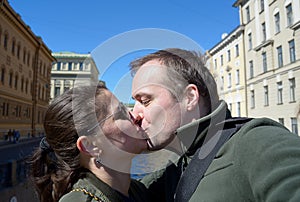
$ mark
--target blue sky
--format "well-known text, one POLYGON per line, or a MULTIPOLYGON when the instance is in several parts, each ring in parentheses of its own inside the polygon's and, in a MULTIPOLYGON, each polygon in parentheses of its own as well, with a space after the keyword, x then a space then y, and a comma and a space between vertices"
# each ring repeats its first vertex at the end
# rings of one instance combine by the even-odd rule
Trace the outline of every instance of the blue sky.
MULTIPOLYGON (((134 30, 143 30, 148 28, 152 28, 175 32, 184 36, 198 44, 203 50, 207 50, 211 48, 221 40, 221 35, 226 32, 229 33, 239 25, 238 8, 231 7, 234 2, 230 0, 214 1, 189 0, 184 2, 177 0, 154 0, 150 1, 138 0, 130 0, 126 1, 118 0, 89 0, 83 1, 59 0, 9 0, 10 4, 16 12, 20 14, 24 22, 30 26, 32 30, 37 36, 41 36, 43 40, 52 52, 69 51, 79 53, 93 53, 99 46, 103 48, 107 41, 114 41, 118 36, 122 36, 126 33, 130 33, 134 30)), ((105 81, 109 89, 113 91, 119 98, 126 102, 129 98, 128 92, 130 89, 129 83, 124 87, 121 80, 127 80, 128 74, 128 65, 129 61, 150 51, 146 48, 147 50, 127 52, 117 55, 110 62, 104 63, 107 66, 99 68, 101 73, 100 79, 105 81), (122 96, 126 90, 127 94, 122 96)), ((123 43, 118 46, 114 46, 105 52, 112 52, 123 48, 123 43)), ((108 58, 104 56, 99 60, 108 58)))

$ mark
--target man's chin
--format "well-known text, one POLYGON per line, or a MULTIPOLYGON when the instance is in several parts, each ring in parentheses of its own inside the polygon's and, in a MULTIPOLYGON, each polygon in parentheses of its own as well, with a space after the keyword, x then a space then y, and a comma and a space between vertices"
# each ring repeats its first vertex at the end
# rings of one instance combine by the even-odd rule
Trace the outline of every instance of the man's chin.
POLYGON ((156 141, 152 139, 147 139, 147 145, 148 151, 155 151, 163 149, 167 147, 168 147, 168 146, 171 141, 167 141, 163 143, 156 141))

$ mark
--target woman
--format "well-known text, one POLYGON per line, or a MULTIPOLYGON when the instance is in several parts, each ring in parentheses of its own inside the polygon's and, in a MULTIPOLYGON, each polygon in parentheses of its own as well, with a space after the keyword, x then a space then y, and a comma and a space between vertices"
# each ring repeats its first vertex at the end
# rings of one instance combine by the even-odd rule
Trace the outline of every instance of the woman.
POLYGON ((31 160, 31 175, 35 186, 42 202, 53 201, 70 201, 74 202, 79 201, 144 201, 148 198, 143 185, 135 180, 131 180, 129 172, 131 164, 131 160, 136 154, 140 153, 147 148, 143 130, 134 123, 134 119, 128 110, 116 98, 106 87, 98 85, 99 86, 87 86, 74 88, 53 100, 48 109, 45 116, 44 127, 46 136, 41 142, 40 146, 34 154, 31 160))

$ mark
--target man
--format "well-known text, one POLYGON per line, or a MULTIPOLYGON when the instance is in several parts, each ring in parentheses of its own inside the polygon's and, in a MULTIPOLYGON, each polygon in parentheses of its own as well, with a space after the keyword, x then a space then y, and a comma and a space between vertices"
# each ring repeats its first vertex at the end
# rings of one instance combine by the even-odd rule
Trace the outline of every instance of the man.
POLYGON ((167 49, 158 51, 131 62, 131 70, 134 76, 132 86, 132 95, 136 102, 132 112, 141 119, 141 125, 148 135, 148 150, 155 150, 161 149, 166 147, 184 152, 177 162, 170 165, 165 169, 158 171, 147 176, 142 180, 154 197, 154 201, 273 201, 300 201, 300 138, 276 122, 266 118, 256 119, 251 119, 232 118, 225 102, 219 100, 215 81, 204 64, 204 57, 193 52, 180 49, 167 49), (208 163, 207 168, 203 168, 201 159, 207 159, 208 156, 212 156, 212 162, 208 163), (203 176, 198 172, 204 170, 203 176))

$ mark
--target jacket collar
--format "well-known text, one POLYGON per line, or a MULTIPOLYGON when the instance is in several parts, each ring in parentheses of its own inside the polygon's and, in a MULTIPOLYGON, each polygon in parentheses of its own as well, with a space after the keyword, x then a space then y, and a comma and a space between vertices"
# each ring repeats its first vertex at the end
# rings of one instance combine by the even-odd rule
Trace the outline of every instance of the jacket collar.
POLYGON ((227 119, 231 117, 230 111, 227 109, 227 105, 226 102, 222 100, 219 104, 217 108, 209 114, 194 121, 179 128, 175 132, 177 136, 181 141, 188 156, 193 155, 195 152, 202 144, 209 131, 214 130, 216 130, 216 124, 223 122, 226 118, 227 119))

